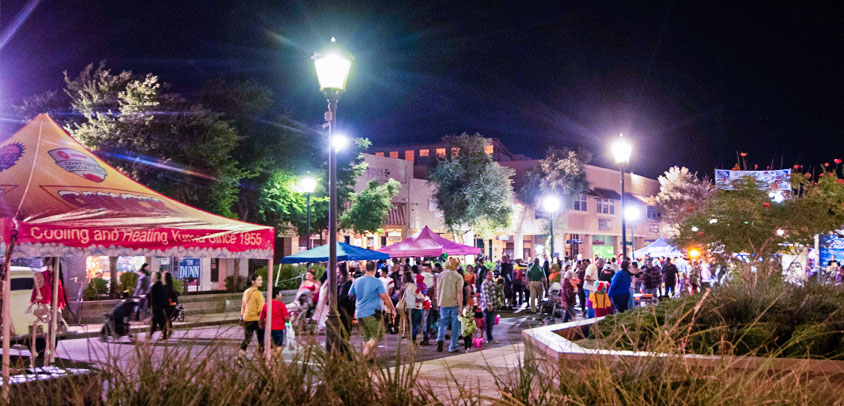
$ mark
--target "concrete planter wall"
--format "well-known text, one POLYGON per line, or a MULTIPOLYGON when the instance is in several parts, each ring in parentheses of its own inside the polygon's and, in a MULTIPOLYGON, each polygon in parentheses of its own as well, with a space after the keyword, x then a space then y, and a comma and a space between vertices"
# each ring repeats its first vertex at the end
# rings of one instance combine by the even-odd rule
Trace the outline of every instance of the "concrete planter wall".
MULTIPOLYGON (((180 301, 185 308, 186 315, 191 315, 217 313, 240 313, 242 295, 241 291, 233 293, 204 294, 194 295, 180 295, 180 301)), ((71 308, 77 316, 77 320, 68 320, 76 324, 102 323, 104 314, 112 310, 119 300, 97 300, 93 301, 71 302, 71 308)), ((287 290, 282 292, 282 301, 289 303, 294 301, 296 290, 287 290)), ((69 314, 65 316, 71 318, 69 314)))
MULTIPOLYGON (((550 372, 563 360, 594 360, 597 356, 610 363, 628 362, 641 357, 665 357, 667 354, 638 351, 623 351, 582 348, 573 341, 582 337, 585 329, 604 318, 595 318, 560 324, 550 325, 522 331, 525 344, 525 359, 538 362, 541 371, 550 372)), ((825 375, 844 376, 844 361, 784 358, 744 357, 740 356, 729 357, 689 354, 683 356, 684 363, 691 368, 713 367, 728 361, 733 368, 739 369, 754 370, 763 366, 772 371, 789 371, 800 370, 825 375)))

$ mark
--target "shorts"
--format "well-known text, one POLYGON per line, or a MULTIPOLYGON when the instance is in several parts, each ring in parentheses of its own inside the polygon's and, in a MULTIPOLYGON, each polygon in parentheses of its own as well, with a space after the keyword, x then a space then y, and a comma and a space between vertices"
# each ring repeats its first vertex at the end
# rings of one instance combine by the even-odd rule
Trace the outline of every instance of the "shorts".
POLYGON ((272 330, 271 332, 271 336, 272 342, 275 347, 284 347, 285 341, 285 336, 286 330, 282 329, 283 330, 272 330))
POLYGON ((384 332, 384 325, 381 321, 380 318, 375 315, 369 316, 357 319, 364 341, 368 341, 372 339, 380 340, 383 336, 384 332))

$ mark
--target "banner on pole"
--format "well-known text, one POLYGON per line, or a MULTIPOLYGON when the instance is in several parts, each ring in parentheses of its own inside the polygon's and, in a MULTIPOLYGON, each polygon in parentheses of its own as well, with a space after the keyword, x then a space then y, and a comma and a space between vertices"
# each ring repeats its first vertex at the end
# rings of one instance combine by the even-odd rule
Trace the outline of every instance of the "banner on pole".
POLYGON ((740 171, 716 169, 715 176, 716 188, 724 190, 732 190, 734 182, 746 177, 751 177, 755 178, 757 182, 767 190, 791 191, 791 182, 790 184, 791 169, 756 171, 740 171))

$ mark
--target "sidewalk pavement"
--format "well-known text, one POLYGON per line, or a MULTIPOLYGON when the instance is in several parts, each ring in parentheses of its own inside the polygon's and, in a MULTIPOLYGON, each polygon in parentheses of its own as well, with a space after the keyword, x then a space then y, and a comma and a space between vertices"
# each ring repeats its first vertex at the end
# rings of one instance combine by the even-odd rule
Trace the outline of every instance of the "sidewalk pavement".
POLYGON ((519 343, 486 349, 417 363, 420 367, 419 378, 429 384, 438 398, 446 402, 457 399, 460 395, 458 385, 471 392, 491 397, 496 397, 499 391, 495 383, 495 377, 505 381, 512 378, 517 378, 518 368, 523 358, 523 344, 519 343))
MULTIPOLYGON (((231 324, 239 323, 240 317, 240 312, 227 312, 225 313, 211 313, 207 314, 185 315, 185 322, 173 322, 174 329, 180 329, 231 324)), ((101 322, 92 324, 70 325, 68 330, 62 339, 73 339, 99 337, 103 325, 101 322)), ((130 324, 130 331, 135 333, 148 331, 150 327, 149 321, 143 322, 138 322, 132 321, 130 324)))

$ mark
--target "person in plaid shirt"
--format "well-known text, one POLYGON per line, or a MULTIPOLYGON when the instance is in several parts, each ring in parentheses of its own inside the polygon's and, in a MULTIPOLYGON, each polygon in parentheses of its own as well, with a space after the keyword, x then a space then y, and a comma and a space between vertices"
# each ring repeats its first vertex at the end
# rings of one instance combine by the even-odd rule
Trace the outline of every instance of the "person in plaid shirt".
POLYGON ((481 297, 480 304, 484 314, 484 326, 486 333, 487 343, 493 343, 493 337, 492 332, 495 321, 496 311, 502 301, 502 296, 497 285, 494 281, 492 272, 487 272, 484 280, 481 286, 481 297))

